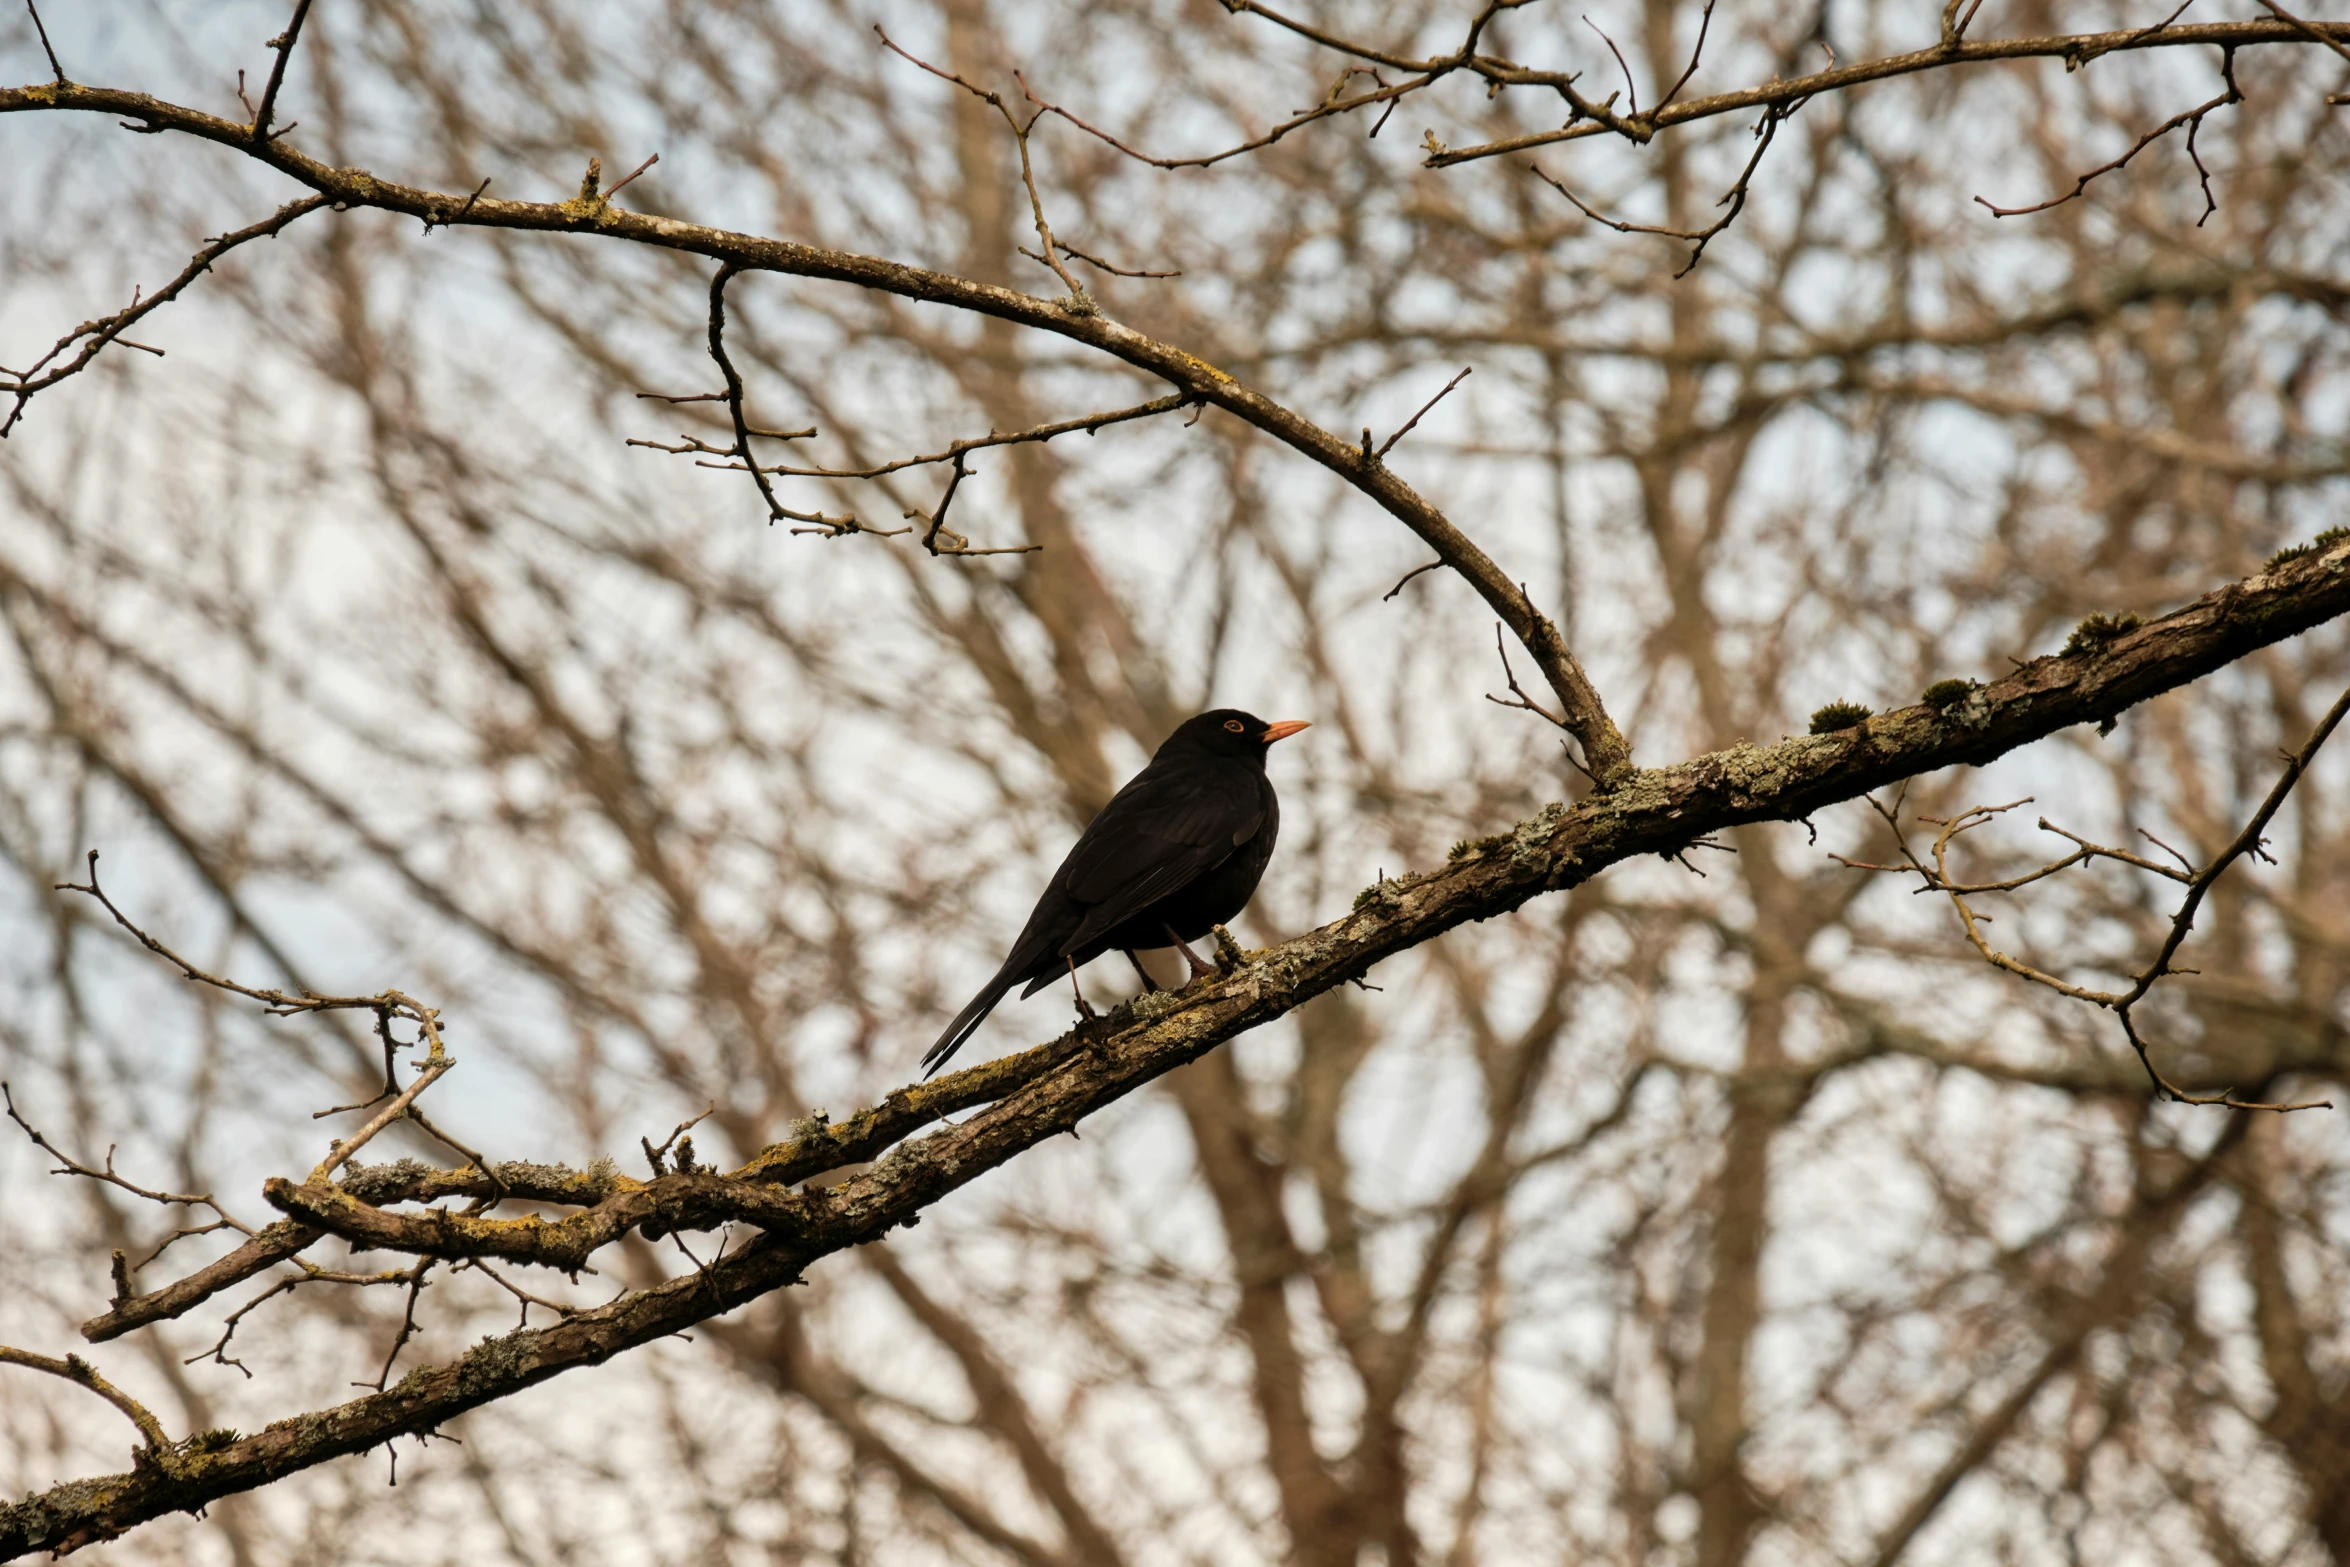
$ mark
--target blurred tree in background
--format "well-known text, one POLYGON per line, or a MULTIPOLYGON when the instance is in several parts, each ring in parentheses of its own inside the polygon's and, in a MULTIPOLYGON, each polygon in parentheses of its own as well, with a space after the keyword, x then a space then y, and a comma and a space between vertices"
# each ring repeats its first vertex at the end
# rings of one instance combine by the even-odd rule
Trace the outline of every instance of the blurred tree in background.
MULTIPOLYGON (((197 966, 259 986, 428 997, 463 1068, 370 1154, 638 1164, 677 1122, 722 1167, 881 1098, 985 973, 1072 833, 1182 716, 1221 703, 1317 724, 1273 759, 1288 825, 1240 942, 1266 947, 1591 787, 1553 725, 1485 696, 1542 687, 1524 643, 1495 659, 1494 601, 1430 555, 1361 485, 1219 405, 972 453, 946 516, 946 465, 772 484, 788 521, 725 461, 736 435, 710 392, 711 260, 683 251, 353 209, 244 244, 118 344, 23 408, 0 459, 0 1067, 23 1118, 72 1158, 266 1222, 256 1182, 319 1157, 314 1111, 375 1096, 386 1062, 362 1010, 278 1019, 161 966, 67 883, 101 849, 110 897, 197 966)), ((97 1561, 1134 1563, 2350 1562, 2350 1139, 2341 1116, 2162 1102, 2108 1014, 1985 964, 1943 898, 1835 860, 1894 861, 1886 819, 1854 802, 1636 862, 1411 949, 1184 1066, 786 1291, 412 1438, 96 1546, 97 1561)), ((1429 166, 1564 119, 1559 92, 1466 72, 1384 99, 1414 73, 1200 1, 525 5, 329 0, 306 17, 275 108, 287 147, 480 202, 565 201, 593 154, 610 180, 660 154, 611 205, 895 261, 1100 312, 1339 433, 1391 432, 1471 368, 1388 455, 1554 621, 1645 767, 1783 738, 1831 701, 1902 710, 1947 677, 2000 681, 2094 615, 2158 617, 2350 516, 2350 162, 2339 52, 2251 4, 2266 45, 1956 62, 1742 113, 1429 166), (1352 97, 1363 103, 1206 168, 1154 165, 1235 144, 1352 97), (2185 110, 2235 92, 2059 205, 2026 215, 2185 110)), ((258 1430, 507 1332, 710 1266, 720 1237, 633 1232, 579 1275, 317 1245, 310 1265, 385 1282, 344 1288, 285 1267, 89 1354, 174 1434, 258 1430)), ((819 430, 758 460, 851 470, 1166 396, 1168 384, 1066 337, 873 287, 743 270, 726 283, 727 346, 753 424, 819 430)), ((2350 680, 2338 623, 1997 762, 1916 777, 1900 823, 2035 796, 1962 840, 1954 867, 1991 882, 2070 852, 2030 822, 2211 863, 2350 680)), ((2339 1098, 2350 1061, 2350 771, 2329 751, 2210 899, 2145 1021, 2171 1083, 2249 1101, 2339 1098)), ((0 121, 0 363, 15 366, 300 192, 254 157, 90 114, 0 121)), ((1479 48, 1565 70, 1601 116, 1762 83, 1968 39, 2155 28, 2144 5, 1626 4, 1489 13, 1479 48)), ((0 1341, 58 1347, 192 1210, 67 1177, 14 1127, 0 1155, 0 1341)), ((247 119, 288 7, 107 2, 45 17, 63 74, 247 119)), ((1999 949, 2080 984, 2123 988, 2172 925, 2176 885, 2105 860, 1975 904, 1999 949)), ((64 1381, 0 1367, 0 1477, 13 1497, 121 1466, 123 1422, 64 1381)), ((1421 56, 1458 49, 1473 10, 1333 4, 1315 25, 1421 56)), ((1005 1009, 965 1054, 992 1056, 1067 1026, 1059 992, 1005 1009)), ((231 1247, 190 1237, 129 1282, 151 1291, 231 1247)), ((0 33, 14 80, 49 80, 29 14, 0 33)))

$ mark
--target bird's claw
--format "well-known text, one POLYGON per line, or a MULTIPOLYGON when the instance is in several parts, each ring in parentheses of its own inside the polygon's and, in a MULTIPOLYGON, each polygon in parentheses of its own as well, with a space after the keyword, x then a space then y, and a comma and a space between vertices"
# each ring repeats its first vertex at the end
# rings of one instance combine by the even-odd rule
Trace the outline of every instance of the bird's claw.
POLYGON ((1217 973, 1215 968, 1201 959, 1177 933, 1171 924, 1162 928, 1174 949, 1180 953, 1188 968, 1190 979, 1194 981, 1217 973))

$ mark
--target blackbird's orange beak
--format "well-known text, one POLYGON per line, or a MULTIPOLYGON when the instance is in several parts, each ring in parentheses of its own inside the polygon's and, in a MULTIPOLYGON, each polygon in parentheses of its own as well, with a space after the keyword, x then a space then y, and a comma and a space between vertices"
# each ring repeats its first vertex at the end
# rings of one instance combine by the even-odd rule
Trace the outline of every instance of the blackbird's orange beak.
POLYGON ((1310 721, 1292 720, 1269 724, 1260 737, 1262 742, 1269 745, 1310 727, 1310 721))

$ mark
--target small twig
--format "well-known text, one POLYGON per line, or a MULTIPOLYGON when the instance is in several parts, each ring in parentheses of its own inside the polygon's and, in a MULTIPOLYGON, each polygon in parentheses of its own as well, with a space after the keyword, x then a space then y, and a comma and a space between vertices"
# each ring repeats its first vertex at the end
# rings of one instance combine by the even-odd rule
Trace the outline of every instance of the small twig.
POLYGON ((1382 602, 1393 600, 1411 580, 1427 572, 1441 568, 1445 563, 1441 558, 1417 567, 1406 573, 1391 590, 1382 596, 1382 602))
MULTIPOLYGON (((32 1143, 59 1162, 59 1168, 50 1173, 77 1176, 117 1187, 143 1199, 165 1205, 204 1206, 225 1217, 212 1195, 151 1190, 139 1186, 116 1173, 113 1168, 113 1151, 110 1147, 104 1168, 92 1168, 68 1156, 27 1120, 14 1104, 10 1084, 0 1079, 0 1108, 27 1136, 32 1143)), ((231 1225, 249 1235, 252 1231, 241 1225, 231 1225)))
POLYGON ((0 384, 0 393, 13 397, 13 404, 0 420, 0 438, 6 438, 33 395, 80 372, 111 342, 161 356, 164 350, 123 340, 121 332, 177 297, 226 253, 256 238, 271 237, 301 217, 329 204, 327 195, 312 195, 288 204, 263 221, 208 241, 179 274, 155 294, 142 298, 135 294, 133 303, 110 316, 83 323, 61 339, 23 372, 1 371, 10 380, 0 384), (43 375, 44 369, 84 337, 89 340, 72 360, 43 375))
POLYGON ((312 0, 297 0, 293 15, 285 31, 265 45, 277 53, 258 108, 255 112, 250 133, 255 142, 264 143, 270 140, 270 125, 290 58, 312 4, 312 0))
MULTIPOLYGON (((916 467, 954 462, 968 453, 993 447, 1046 442, 1068 433, 1092 434, 1111 426, 1172 412, 1197 401, 1191 393, 1177 392, 1137 405, 1006 433, 992 431, 984 437, 958 439, 942 450, 859 469, 843 469, 772 464, 763 466, 763 472, 785 476, 868 481, 916 467)), ((760 432, 791 438, 815 435, 814 429, 802 432, 760 432)), ((674 402, 714 400, 707 396, 661 398, 674 402)), ((651 442, 631 441, 633 445, 656 446, 651 442)), ((662 394, 639 394, 645 397, 658 397, 662 394)))
POLYGON ((2192 874, 2194 868, 2191 860, 2180 851, 2142 827, 2139 834, 2177 859, 2188 874, 2192 874))
POLYGON ((1639 113, 1636 83, 1622 54, 1608 34, 1585 14, 1580 18, 1601 37, 1616 60, 1626 82, 1629 115, 1636 118, 1639 113))
POLYGON ((948 481, 936 508, 929 514, 910 509, 903 514, 909 521, 919 519, 930 524, 922 540, 923 548, 931 555, 975 556, 1019 554, 1041 551, 1042 544, 980 548, 972 548, 968 538, 944 525, 948 510, 968 471, 967 451, 954 454, 948 481))
POLYGON ((397 1060, 400 1050, 410 1047, 397 1039, 392 1030, 393 1013, 388 1009, 379 1009, 375 1015, 375 1031, 382 1050, 381 1061, 383 1078, 381 1090, 369 1102, 370 1106, 397 1094, 399 1087, 397 1076, 397 1060))
POLYGON ((603 199, 608 202, 623 188, 643 174, 651 167, 659 161, 660 155, 656 152, 645 160, 627 175, 603 192, 603 199))
POLYGON ((1534 713, 1555 726, 1565 730, 1568 726, 1560 715, 1554 714, 1528 696, 1518 682, 1508 657, 1501 623, 1496 623, 1496 639, 1497 653, 1503 664, 1509 690, 1514 694, 1515 700, 1505 701, 1489 693, 1484 694, 1487 701, 1509 708, 1520 708, 1534 713))
POLYGON ((149 1453, 159 1453, 171 1445, 156 1417, 136 1400, 120 1390, 77 1354, 58 1359, 0 1344, 0 1364, 13 1364, 70 1381, 98 1395, 125 1415, 138 1430, 149 1453))
POLYGON ((731 261, 721 265, 711 282, 707 346, 725 381, 725 401, 736 439, 730 453, 748 470, 769 512, 770 522, 785 520, 811 525, 790 530, 795 534, 812 532, 835 538, 866 532, 886 537, 909 529, 885 530, 868 528, 853 515, 835 518, 819 512, 803 513, 782 506, 749 445, 755 432, 748 422, 743 381, 731 361, 724 344, 726 286, 742 270, 731 261))
POLYGON ((1942 14, 1940 39, 1943 49, 1956 49, 1963 41, 1964 33, 1982 4, 1982 0, 1946 0, 1942 14), (1965 6, 1964 15, 1960 15, 1961 5, 1965 6))
POLYGON ((2140 138, 2120 156, 2077 177, 2072 191, 2029 206, 2003 208, 1978 195, 1972 199, 1999 218, 2040 213, 2080 198, 2093 180, 2127 166, 2142 150, 2183 125, 2188 127, 2187 151, 2198 172, 2207 207, 2199 225, 2216 211, 2216 199, 2211 192, 2209 172, 2202 163, 2195 141, 2204 117, 2215 110, 2241 102, 2243 97, 2233 73, 2233 48, 2224 49, 2221 73, 2226 86, 2225 91, 2193 109, 2176 115, 2140 138))
POLYGON ((2287 758, 2280 778, 2238 835, 2194 879, 2172 923, 2172 929, 2157 956, 2139 976, 2119 1010, 2135 1005, 2170 968, 2170 962, 2188 935, 2205 894, 2235 860, 2259 851, 2267 827, 2318 752, 2350 711, 2350 688, 2346 688, 2312 731, 2300 750, 2287 758))
POLYGON ((1684 71, 1651 112, 1651 118, 1671 104, 1698 69, 1716 0, 1705 0, 1701 16, 1700 32, 1684 71))
POLYGON ((658 1147, 650 1144, 649 1139, 640 1137, 640 1142, 655 1176, 666 1175, 668 1171, 663 1161, 666 1154, 679 1139, 715 1112, 714 1100, 704 1111, 689 1120, 679 1123, 658 1147))
POLYGON ((931 75, 960 87, 994 108, 1013 134, 1019 155, 1022 181, 1030 202, 1033 227, 1043 248, 1042 254, 1022 248, 1021 253, 1041 262, 1058 277, 1068 292, 1066 308, 1073 314, 1090 315, 1098 312, 1084 288, 1059 261, 1057 253, 1066 250, 1055 237, 1045 215, 1032 164, 1029 139, 1037 121, 1048 111, 1042 107, 1025 124, 1015 115, 999 93, 979 87, 958 74, 929 64, 897 45, 877 22, 873 29, 886 48, 931 75))
POLYGON ((414 1082, 350 1139, 336 1141, 329 1156, 310 1172, 305 1184, 323 1185, 336 1169, 385 1128, 403 1117, 418 1096, 455 1066, 455 1059, 441 1054, 422 1070, 414 1082))
POLYGON ((1610 218, 1582 201, 1570 188, 1531 161, 1527 166, 1535 175, 1556 190, 1588 218, 1618 232, 1653 234, 1682 241, 1692 246, 1688 261, 1673 277, 1684 277, 1697 266, 1711 240, 1727 230, 1742 212, 1751 188, 1752 180, 1775 137, 1777 125, 1794 112, 1801 103, 1767 108, 1754 130, 1757 146, 1734 183, 1715 203, 1727 209, 1719 219, 1702 230, 1688 231, 1657 225, 1646 225, 1610 218))
MULTIPOLYGON (((1439 73, 1423 73, 1389 85, 1374 72, 1352 70, 1342 74, 1337 91, 1354 75, 1368 76, 1377 84, 1373 89, 1350 97, 1331 97, 1312 109, 1298 112, 1264 134, 1218 152, 1187 157, 1159 157, 1136 148, 1060 106, 1042 99, 1022 80, 1022 92, 1041 114, 1054 115, 1134 161, 1165 170, 1204 168, 1263 149, 1304 126, 1373 105, 1386 105, 1391 109, 1395 103, 1435 81, 1439 73)), ((1272 15, 1257 6, 1239 3, 1228 8, 1272 15)))
MULTIPOLYGON (((1110 275, 1138 279, 1164 279, 1183 275, 1180 269, 1154 270, 1122 268, 1057 238, 1054 243, 1061 254, 1080 260, 1110 275)), ((1032 259, 1042 259, 1024 246, 1018 246, 1019 253, 1032 259)))
POLYGON ((1440 402, 1472 372, 1473 367, 1464 367, 1383 443, 1372 454, 1372 460, 1380 460, 1440 402))
MULTIPOLYGON (((1560 715, 1552 713, 1529 696, 1516 679, 1502 635, 1503 627, 1497 622, 1496 629, 1497 652, 1503 664, 1509 690, 1513 693, 1514 700, 1506 701, 1489 693, 1485 694, 1485 700, 1507 708, 1520 708, 1534 713, 1553 725, 1572 734, 1577 733, 1560 715)), ((1596 788, 1599 781, 1589 766, 1576 757, 1563 738, 1560 743, 1563 760, 1596 788)))
POLYGON ((492 1269, 479 1257, 462 1259, 451 1272, 467 1269, 481 1273, 517 1299, 520 1304, 519 1327, 528 1328, 528 1309, 535 1304, 565 1319, 577 1314, 579 1308, 537 1295, 522 1288, 492 1269))
POLYGON ((436 226, 447 227, 464 220, 491 182, 491 176, 486 177, 471 191, 455 213, 444 215, 437 211, 429 212, 424 220, 424 230, 428 235, 436 226))
POLYGON ((309 1280, 305 1277, 283 1279, 237 1308, 224 1319, 222 1333, 210 1349, 185 1358, 182 1363, 190 1365, 207 1360, 237 1369, 250 1381, 253 1375, 242 1361, 225 1353, 244 1317, 279 1294, 289 1294, 309 1280))
POLYGON ((718 1239, 718 1249, 710 1264, 704 1264, 691 1250, 681 1235, 673 1231, 668 1237, 679 1251, 694 1267, 700 1281, 713 1300, 720 1300, 722 1296, 712 1271, 715 1266, 724 1260, 727 1242, 725 1232, 721 1232, 718 1239))
POLYGON ((372 1382, 352 1382, 353 1386, 372 1388, 375 1392, 382 1392, 388 1383, 390 1373, 401 1351, 417 1332, 416 1312, 422 1290, 426 1285, 426 1275, 438 1259, 428 1256, 419 1259, 413 1269, 407 1273, 408 1288, 402 1322, 377 1378, 372 1382))
POLYGON ((2273 0, 2259 0, 2264 7, 2279 19, 2294 27, 2308 37, 2328 48, 2346 61, 2350 61, 2350 48, 2298 16, 2287 11, 2273 0))
POLYGON ((28 10, 51 68, 55 82, 59 85, 66 85, 68 81, 48 36, 33 0, 27 0, 28 10))
POLYGON ((2212 861, 2197 870, 2186 857, 2149 833, 2144 835, 2182 862, 2183 870, 2120 849, 2094 844, 2041 818, 2039 826, 2079 845, 2074 854, 2003 882, 1961 883, 1949 874, 1948 851, 1957 837, 2026 802, 1972 807, 1949 818, 1919 818, 1938 827, 1929 867, 1910 849, 1899 820, 1900 800, 1890 809, 1871 795, 1864 798, 1892 831, 1904 864, 1884 865, 1831 856, 1851 868, 1920 875, 1921 890, 1948 895, 1970 945, 1991 965, 2069 997, 2113 1012, 2158 1097, 2177 1103, 2282 1112, 2330 1106, 2330 1102, 2267 1102, 2239 1098, 2232 1087, 2215 1094, 2194 1095, 2168 1079, 2154 1063, 2151 1048, 2136 1026, 2133 1010, 2165 976, 2195 973, 2174 961, 2210 888, 2237 859, 2261 856, 2266 828, 2327 740, 2350 711, 2350 689, 2344 690, 2298 751, 2285 757, 2285 770, 2241 831, 2212 861), (2064 980, 1993 948, 1979 927, 1991 921, 1966 901, 1971 894, 2013 891, 2093 858, 2109 858, 2184 884, 2187 890, 2157 953, 2122 991, 2101 991, 2064 980))

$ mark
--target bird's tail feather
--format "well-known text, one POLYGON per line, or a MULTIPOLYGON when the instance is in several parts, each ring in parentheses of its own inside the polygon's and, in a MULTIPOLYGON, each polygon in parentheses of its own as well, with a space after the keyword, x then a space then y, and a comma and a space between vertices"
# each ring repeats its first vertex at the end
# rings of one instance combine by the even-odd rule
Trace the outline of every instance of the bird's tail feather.
POLYGON ((922 1065, 925 1080, 933 1076, 984 1021, 1018 979, 1000 974, 991 980, 952 1021, 923 1058, 922 1065))

